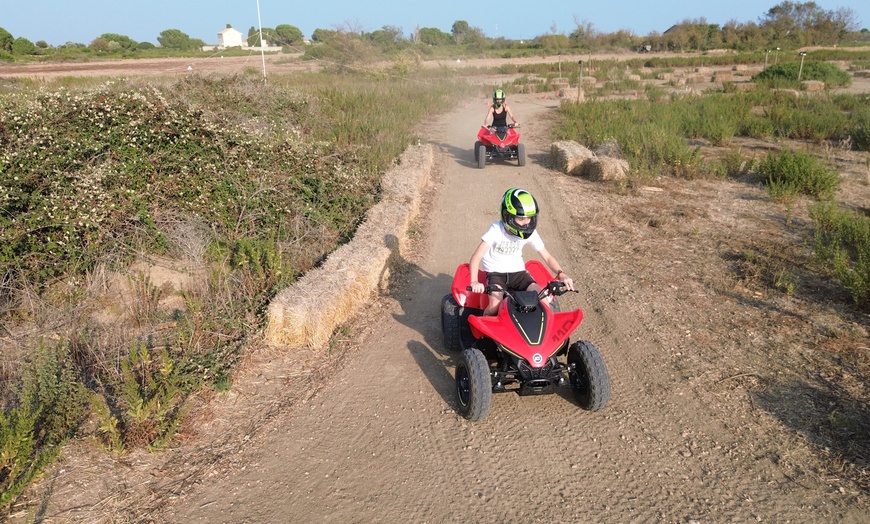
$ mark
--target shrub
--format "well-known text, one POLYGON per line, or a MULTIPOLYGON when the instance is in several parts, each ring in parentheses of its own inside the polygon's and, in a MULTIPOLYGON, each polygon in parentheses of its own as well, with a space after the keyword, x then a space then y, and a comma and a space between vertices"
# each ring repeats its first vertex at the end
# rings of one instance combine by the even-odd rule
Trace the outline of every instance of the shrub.
POLYGON ((798 76, 802 81, 811 80, 823 81, 827 88, 847 86, 851 84, 851 75, 832 64, 825 62, 805 59, 802 70, 799 62, 786 62, 771 66, 753 76, 753 81, 761 85, 772 88, 780 88, 787 87, 799 89, 798 76))
POLYGON ((840 181, 838 173, 807 152, 782 150, 778 153, 770 153, 763 159, 758 162, 757 168, 759 173, 763 175, 772 197, 776 199, 787 198, 799 195, 806 195, 820 200, 831 199, 839 186, 840 181))
POLYGON ((835 99, 827 96, 811 97, 797 97, 787 94, 777 94, 767 109, 766 117, 770 120, 776 135, 785 138, 819 141, 828 140, 839 140, 849 136, 851 131, 850 116, 835 103, 835 99))
POLYGON ((740 129, 740 123, 745 120, 749 112, 748 107, 740 99, 722 95, 710 95, 695 103, 683 103, 685 135, 690 138, 706 138, 713 146, 727 145, 740 129))
POLYGON ((864 308, 870 307, 870 220, 865 216, 838 208, 834 203, 821 203, 810 208, 810 215, 816 226, 814 245, 818 261, 832 272, 849 292, 855 304, 864 308))

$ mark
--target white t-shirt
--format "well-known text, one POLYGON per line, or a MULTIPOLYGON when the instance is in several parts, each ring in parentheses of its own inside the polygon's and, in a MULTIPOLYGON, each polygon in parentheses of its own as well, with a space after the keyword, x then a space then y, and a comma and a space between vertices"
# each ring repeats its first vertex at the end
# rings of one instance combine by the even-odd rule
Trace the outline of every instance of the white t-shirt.
POLYGON ((530 242, 537 252, 544 249, 544 244, 536 229, 527 239, 522 239, 507 232, 502 221, 495 221, 480 239, 491 246, 483 257, 481 263, 481 269, 487 272, 508 273, 516 272, 525 270, 525 264, 522 254, 523 247, 530 242))

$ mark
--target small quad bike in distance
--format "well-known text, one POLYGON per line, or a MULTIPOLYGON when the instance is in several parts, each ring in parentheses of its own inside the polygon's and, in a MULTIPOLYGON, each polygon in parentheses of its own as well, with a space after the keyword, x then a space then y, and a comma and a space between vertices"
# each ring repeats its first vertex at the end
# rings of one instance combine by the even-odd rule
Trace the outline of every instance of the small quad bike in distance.
POLYGON ((526 162, 525 145, 519 142, 520 135, 515 129, 520 126, 516 124, 511 124, 506 127, 482 127, 478 133, 474 148, 475 160, 478 168, 483 169, 487 162, 499 158, 511 160, 517 160, 518 166, 523 167, 526 162))
MULTIPOLYGON (((469 264, 461 264, 456 270, 450 294, 443 296, 441 314, 444 343, 449 350, 460 352, 455 374, 455 388, 459 413, 471 421, 481 420, 490 412, 492 393, 514 391, 521 395, 553 394, 560 388, 571 388, 580 407, 586 410, 595 411, 605 408, 610 399, 610 381, 603 358, 595 345, 586 341, 570 342, 570 336, 579 326, 584 315, 581 309, 561 313, 555 297, 568 292, 563 283, 555 279, 540 261, 533 260, 526 262, 526 268, 541 288, 541 292, 529 291, 506 291, 496 316, 482 316, 491 292, 497 290, 488 286, 485 293, 470 292, 469 264)), ((485 282, 485 273, 481 270, 478 281, 485 282)))

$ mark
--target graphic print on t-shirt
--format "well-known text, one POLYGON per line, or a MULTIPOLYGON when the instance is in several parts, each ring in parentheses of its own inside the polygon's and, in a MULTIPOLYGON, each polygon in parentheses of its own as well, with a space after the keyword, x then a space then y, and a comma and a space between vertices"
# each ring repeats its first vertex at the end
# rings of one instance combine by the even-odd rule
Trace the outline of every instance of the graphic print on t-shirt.
POLYGON ((522 243, 518 241, 505 240, 497 242, 493 245, 493 248, 497 253, 505 255, 511 255, 522 249, 522 243))

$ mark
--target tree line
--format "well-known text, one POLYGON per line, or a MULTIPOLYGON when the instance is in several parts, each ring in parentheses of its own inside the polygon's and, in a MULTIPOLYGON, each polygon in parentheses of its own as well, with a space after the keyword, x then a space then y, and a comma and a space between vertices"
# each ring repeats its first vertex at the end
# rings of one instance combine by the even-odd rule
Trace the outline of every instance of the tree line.
MULTIPOLYGON (((455 20, 449 32, 433 27, 417 27, 407 36, 400 27, 386 26, 371 32, 349 25, 332 29, 314 29, 310 43, 343 46, 350 44, 370 46, 383 52, 391 52, 416 47, 442 47, 459 46, 472 51, 525 47, 556 51, 572 49, 582 51, 629 49, 644 51, 702 51, 712 49, 756 50, 770 47, 795 48, 811 45, 833 45, 845 42, 870 42, 870 30, 862 28, 853 9, 841 7, 828 11, 814 2, 798 2, 784 1, 767 10, 756 23, 732 20, 722 25, 708 23, 705 18, 683 20, 662 32, 638 35, 626 30, 607 33, 597 31, 592 23, 574 18, 573 29, 569 33, 561 32, 555 23, 550 32, 525 41, 488 37, 483 30, 463 20, 455 20)), ((110 33, 102 34, 87 44, 70 42, 54 49, 42 40, 34 43, 23 37, 17 37, 0 27, 0 60, 13 60, 17 57, 38 56, 71 49, 97 53, 135 54, 159 48, 150 42, 137 42, 125 35, 110 33)), ((291 49, 308 43, 299 27, 282 23, 274 28, 262 28, 263 39, 270 45, 291 49)), ((206 43, 177 29, 166 29, 157 36, 160 49, 187 52, 200 50, 206 43)), ((249 46, 259 46, 261 31, 252 26, 248 31, 249 46)))

